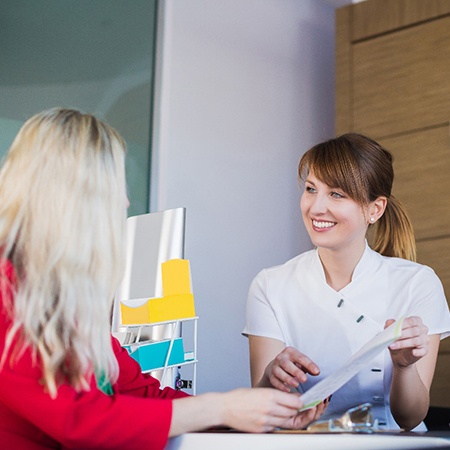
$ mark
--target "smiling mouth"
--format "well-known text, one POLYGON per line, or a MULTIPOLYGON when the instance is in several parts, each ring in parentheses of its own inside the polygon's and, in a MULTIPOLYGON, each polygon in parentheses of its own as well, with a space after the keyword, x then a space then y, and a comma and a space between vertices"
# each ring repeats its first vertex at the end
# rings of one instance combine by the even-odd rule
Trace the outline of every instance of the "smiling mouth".
POLYGON ((312 223, 314 227, 322 229, 330 228, 335 226, 337 224, 334 222, 322 221, 312 220, 312 223))

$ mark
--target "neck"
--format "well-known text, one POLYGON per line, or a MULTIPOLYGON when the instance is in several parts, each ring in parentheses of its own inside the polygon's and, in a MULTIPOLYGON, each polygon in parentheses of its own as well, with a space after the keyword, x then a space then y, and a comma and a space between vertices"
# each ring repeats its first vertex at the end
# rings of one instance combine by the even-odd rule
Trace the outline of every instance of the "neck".
POLYGON ((327 284, 336 291, 339 291, 349 284, 352 280, 353 273, 365 250, 365 242, 363 246, 350 252, 348 249, 345 251, 338 251, 330 249, 320 248, 318 250, 320 259, 323 266, 327 284))

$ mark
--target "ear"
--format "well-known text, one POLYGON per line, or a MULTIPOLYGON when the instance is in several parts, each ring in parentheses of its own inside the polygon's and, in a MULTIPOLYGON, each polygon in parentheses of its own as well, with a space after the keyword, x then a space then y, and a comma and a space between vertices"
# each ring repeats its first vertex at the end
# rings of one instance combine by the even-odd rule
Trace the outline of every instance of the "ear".
POLYGON ((387 198, 383 196, 380 196, 374 201, 369 204, 368 209, 368 218, 369 224, 373 224, 383 215, 386 208, 387 202, 387 198))

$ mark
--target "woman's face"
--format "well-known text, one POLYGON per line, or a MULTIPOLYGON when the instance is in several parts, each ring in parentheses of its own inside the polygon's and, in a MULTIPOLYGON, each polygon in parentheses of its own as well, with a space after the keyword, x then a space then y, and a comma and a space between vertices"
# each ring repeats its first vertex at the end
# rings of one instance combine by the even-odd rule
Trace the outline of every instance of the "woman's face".
POLYGON ((365 237, 368 225, 363 208, 340 189, 331 187, 321 182, 310 172, 305 182, 305 190, 301 198, 301 209, 304 223, 312 241, 315 246, 332 250, 340 250, 360 247, 365 244, 365 237))

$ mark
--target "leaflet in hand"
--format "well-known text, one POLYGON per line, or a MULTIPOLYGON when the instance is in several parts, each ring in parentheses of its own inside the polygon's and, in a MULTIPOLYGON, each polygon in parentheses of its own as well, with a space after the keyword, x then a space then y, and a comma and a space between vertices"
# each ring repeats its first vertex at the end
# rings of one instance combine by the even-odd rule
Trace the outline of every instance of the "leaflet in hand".
POLYGON ((302 395, 304 406, 301 411, 314 407, 339 389, 352 378, 372 360, 376 355, 398 339, 401 335, 403 318, 392 324, 381 332, 368 342, 358 351, 339 369, 327 377, 320 381, 302 395))

